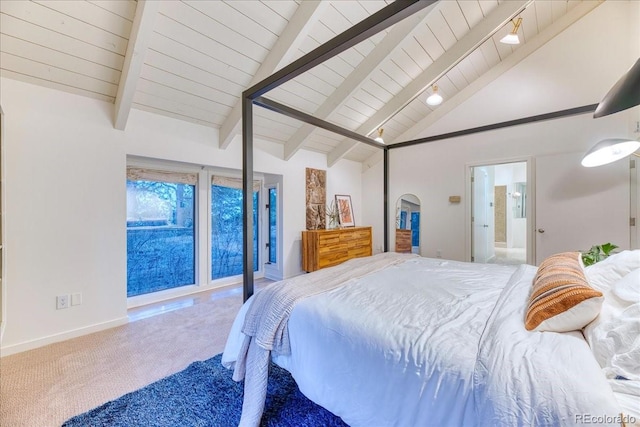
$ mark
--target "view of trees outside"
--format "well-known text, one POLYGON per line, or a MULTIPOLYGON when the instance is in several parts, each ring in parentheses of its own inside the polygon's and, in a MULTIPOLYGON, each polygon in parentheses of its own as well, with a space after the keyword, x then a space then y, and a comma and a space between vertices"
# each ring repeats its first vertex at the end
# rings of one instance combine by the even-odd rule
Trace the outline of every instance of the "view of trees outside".
MULTIPOLYGON (((127 180, 127 293, 128 297, 194 284, 195 280, 195 185, 139 180, 127 180)), ((211 251, 212 280, 242 274, 243 270, 242 209, 242 190, 212 184, 211 251)), ((258 207, 259 191, 253 192, 254 253, 254 270, 258 270, 258 207)), ((273 234, 275 235, 275 218, 273 234)))
MULTIPOLYGON (((212 185, 211 208, 212 212, 211 223, 211 230, 212 251, 211 255, 212 279, 217 279, 243 273, 243 243, 242 239, 243 225, 242 215, 243 209, 243 197, 242 190, 223 186, 212 185)), ((253 258, 254 270, 258 271, 258 191, 253 193, 253 258)))
POLYGON ((195 185, 139 180, 141 181, 127 181, 127 297, 159 291, 195 283, 195 238, 194 221, 195 201, 194 197, 195 185))

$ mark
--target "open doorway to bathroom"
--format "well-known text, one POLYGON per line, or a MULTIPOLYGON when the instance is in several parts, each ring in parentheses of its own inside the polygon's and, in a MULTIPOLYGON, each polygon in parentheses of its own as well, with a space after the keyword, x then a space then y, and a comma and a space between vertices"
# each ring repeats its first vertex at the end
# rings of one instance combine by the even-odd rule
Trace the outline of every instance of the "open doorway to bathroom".
POLYGON ((527 177, 527 161, 519 162, 471 166, 471 261, 479 263, 520 264, 527 262, 527 204, 528 200, 527 177))

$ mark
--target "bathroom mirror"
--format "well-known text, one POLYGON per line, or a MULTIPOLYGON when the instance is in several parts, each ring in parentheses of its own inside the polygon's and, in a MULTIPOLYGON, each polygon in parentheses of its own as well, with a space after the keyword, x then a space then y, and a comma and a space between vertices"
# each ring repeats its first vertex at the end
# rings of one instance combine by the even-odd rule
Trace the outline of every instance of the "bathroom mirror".
POLYGON ((514 218, 526 218, 526 182, 515 182, 513 192, 510 194, 513 199, 513 206, 514 218))
POLYGON ((420 201, 417 196, 410 194, 404 194, 398 200, 396 206, 396 219, 395 252, 414 253, 420 253, 420 201))

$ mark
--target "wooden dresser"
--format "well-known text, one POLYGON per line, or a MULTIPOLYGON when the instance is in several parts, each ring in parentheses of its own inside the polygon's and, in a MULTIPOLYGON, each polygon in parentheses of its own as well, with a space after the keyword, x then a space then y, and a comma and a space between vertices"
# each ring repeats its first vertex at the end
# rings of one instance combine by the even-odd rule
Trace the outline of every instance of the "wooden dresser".
POLYGON ((308 230, 302 232, 302 263, 304 271, 311 272, 323 268, 333 266, 352 258, 368 256, 372 255, 372 227, 351 227, 349 228, 322 230, 308 230))
POLYGON ((412 230, 404 229, 396 229, 396 240, 395 251, 402 253, 411 253, 412 249, 412 230))

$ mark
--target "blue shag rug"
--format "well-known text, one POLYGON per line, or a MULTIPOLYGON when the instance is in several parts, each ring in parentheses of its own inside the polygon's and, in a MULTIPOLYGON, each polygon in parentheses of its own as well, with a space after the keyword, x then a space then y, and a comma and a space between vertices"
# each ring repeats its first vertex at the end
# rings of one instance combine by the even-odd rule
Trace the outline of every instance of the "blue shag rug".
MULTIPOLYGON (((232 380, 232 372, 222 366, 220 354, 208 360, 192 363, 186 369, 68 420, 62 427, 98 427, 102 426, 117 427, 155 426, 172 427, 192 426, 205 427, 234 427, 238 425, 241 413, 243 390, 243 382, 238 383, 232 380)), ((266 404, 261 426, 275 427, 288 426, 330 427, 347 426, 340 418, 306 398, 299 390, 290 373, 272 363, 270 370, 266 404)))

